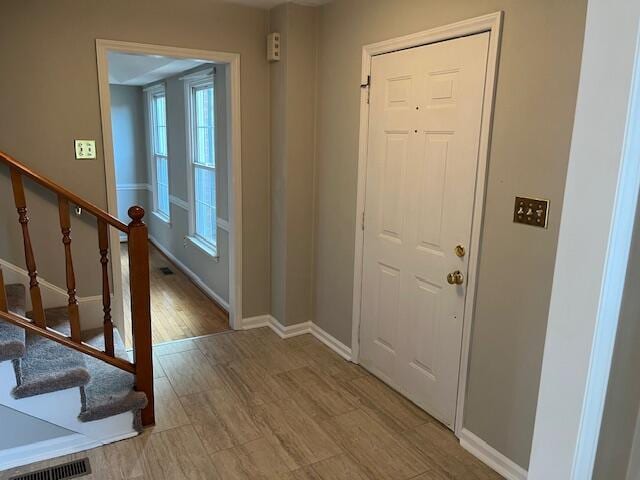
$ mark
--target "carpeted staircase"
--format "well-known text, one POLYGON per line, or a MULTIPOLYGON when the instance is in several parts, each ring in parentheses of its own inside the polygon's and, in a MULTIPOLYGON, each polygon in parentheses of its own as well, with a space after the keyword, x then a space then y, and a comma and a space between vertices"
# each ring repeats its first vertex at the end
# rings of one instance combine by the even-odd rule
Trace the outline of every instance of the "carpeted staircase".
MULTIPOLYGON (((106 363, 21 328, 0 320, 0 362, 12 360, 16 379, 16 386, 11 392, 14 398, 21 399, 72 388, 80 388, 81 407, 77 418, 84 423, 106 418, 130 411, 134 413, 134 428, 141 431, 140 410, 146 406, 147 400, 145 394, 134 390, 134 376, 106 363)), ((19 315, 29 317, 26 311, 26 291, 24 285, 15 284, 6 286, 8 310, 19 315)), ((48 327, 66 335, 70 334, 69 319, 66 307, 45 309, 48 327)), ((104 350, 102 329, 83 331, 83 342, 104 350)), ((127 353, 119 333, 114 328, 114 343, 116 356, 128 360, 127 353)))

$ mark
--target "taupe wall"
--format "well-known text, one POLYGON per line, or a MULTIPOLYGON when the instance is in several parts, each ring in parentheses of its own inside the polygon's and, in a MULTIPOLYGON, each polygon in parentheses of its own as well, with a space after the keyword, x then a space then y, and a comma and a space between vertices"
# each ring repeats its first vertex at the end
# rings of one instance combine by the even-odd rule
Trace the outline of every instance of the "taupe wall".
MULTIPOLYGON (((576 96, 586 0, 336 0, 318 10, 317 115, 313 111, 307 86, 288 83, 308 76, 308 60, 298 57, 290 73, 283 64, 270 71, 264 55, 269 13, 210 0, 159 1, 94 0, 5 0, 0 21, 0 44, 12 47, 0 49, 0 64, 5 65, 0 80, 0 134, 0 147, 102 206, 106 205, 102 162, 77 162, 72 159, 72 138, 101 138, 95 59, 95 37, 237 52, 242 54, 243 175, 244 205, 243 289, 245 317, 286 310, 286 304, 270 306, 272 298, 289 298, 284 287, 308 274, 304 252, 287 252, 289 243, 300 241, 303 249, 309 249, 304 230, 290 221, 314 213, 315 230, 310 241, 313 249, 313 320, 345 344, 351 344, 351 329, 361 56, 362 45, 504 9, 505 18, 490 163, 465 419, 464 426, 525 468, 528 463, 562 198, 576 96), (510 223, 514 195, 523 193, 551 199, 550 229, 538 230, 510 223), (300 121, 304 140, 299 151, 288 137, 300 121), (308 189, 308 158, 315 155, 315 183, 308 189), (315 124, 316 149, 309 149, 309 121, 315 124), (286 94, 301 109, 296 113, 288 112, 286 94), (286 123, 268 126, 280 117, 276 109, 285 112, 286 123), (288 270, 289 257, 298 271, 288 270), (288 189, 299 177, 306 180, 288 189)), ((0 256, 19 250, 18 236, 0 244, 0 256)), ((36 246, 44 247, 45 227, 37 226, 36 246)), ((8 204, 6 183, 2 183, 0 198, 3 211, 8 204)), ((287 323, 305 322, 304 314, 294 314, 287 323)), ((75 233, 78 238, 91 235, 89 227, 75 233)), ((306 42, 309 32, 298 32, 306 42)), ((82 288, 93 285, 90 277, 82 288)), ((43 271, 50 271, 45 258, 43 271)))
POLYGON ((287 3, 270 11, 270 31, 281 33, 281 61, 271 64, 271 274, 272 290, 271 313, 285 326, 310 321, 313 315, 312 309, 314 196, 315 124, 318 9, 287 3))
POLYGON ((510 0, 339 0, 322 7, 320 22, 318 88, 317 224, 315 234, 315 322, 347 345, 351 343, 351 330, 361 57, 362 45, 501 10, 505 13, 479 270, 479 283, 472 338, 471 359, 464 426, 523 467, 528 466, 562 199, 574 114, 587 0, 514 1, 510 0), (551 216, 548 230, 536 230, 511 223, 514 195, 527 194, 551 200, 551 216))
MULTIPOLYGON (((102 207, 106 207, 106 197, 96 65, 95 40, 100 38, 241 53, 243 200, 243 309, 246 316, 268 313, 270 301, 269 280, 269 192, 268 179, 269 112, 268 65, 265 58, 265 39, 268 13, 263 10, 209 0, 102 1, 98 0, 3 0, 0 21, 0 63, 4 66, 0 81, 0 147, 41 172, 102 207), (98 160, 80 162, 73 159, 73 138, 97 139, 98 160)), ((99 277, 90 266, 99 265, 91 245, 97 245, 93 227, 74 231, 74 242, 87 248, 74 250, 81 295, 99 293, 99 277)), ((38 256, 39 268, 46 279, 64 286, 63 264, 58 265, 55 255, 38 256)), ((47 252, 52 235, 58 236, 57 224, 34 216, 33 222, 43 224, 35 241, 36 252, 47 252)), ((13 234, 0 248, 0 255, 20 264, 19 236, 13 234)), ((6 175, 0 177, 0 211, 5 212, 11 205, 6 199, 6 175)), ((52 210, 46 216, 53 219, 56 211, 52 210)))

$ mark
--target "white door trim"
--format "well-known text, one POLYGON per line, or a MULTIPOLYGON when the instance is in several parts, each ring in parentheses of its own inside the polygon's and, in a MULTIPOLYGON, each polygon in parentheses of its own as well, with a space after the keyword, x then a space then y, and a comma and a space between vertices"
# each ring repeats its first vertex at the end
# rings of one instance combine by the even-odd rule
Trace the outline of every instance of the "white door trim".
POLYGON ((529 469, 529 479, 585 480, 593 476, 623 296, 632 237, 637 226, 636 213, 640 184, 640 3, 631 0, 618 2, 614 10, 608 0, 589 0, 576 108, 558 242, 529 469), (606 101, 593 101, 606 90, 606 101), (597 190, 598 202, 590 202, 597 190), (613 48, 616 56, 608 54, 613 48))
MULTIPOLYGON (((378 55, 469 35, 485 32, 490 32, 489 46, 480 139, 476 192, 475 196, 471 242, 469 254, 468 289, 465 304, 461 359, 456 410, 455 433, 459 436, 462 430, 462 421, 466 388, 471 326, 475 301, 479 247, 484 208, 486 180, 499 52, 503 13, 501 11, 448 25, 364 46, 362 52, 362 69, 361 84, 367 85, 370 73, 372 57, 378 55)), ((364 233, 362 227, 365 204, 365 195, 369 122, 368 90, 363 87, 361 97, 358 171, 355 248, 354 283, 352 319, 352 355, 354 363, 359 363, 359 341, 361 306, 364 233)))
MULTIPOLYGON (((117 215, 117 200, 113 148, 107 52, 112 51, 205 60, 214 63, 227 64, 227 85, 229 86, 227 111, 230 118, 227 131, 230 165, 228 184, 229 198, 229 284, 230 326, 234 329, 242 328, 242 204, 241 159, 240 54, 118 41, 97 39, 96 44, 99 89, 108 209, 111 214, 117 215)), ((119 262, 112 262, 114 291, 114 314, 122 316, 123 311, 122 300, 121 271, 119 262)), ((118 233, 112 230, 111 237, 112 258, 119 258, 120 248, 118 233)))

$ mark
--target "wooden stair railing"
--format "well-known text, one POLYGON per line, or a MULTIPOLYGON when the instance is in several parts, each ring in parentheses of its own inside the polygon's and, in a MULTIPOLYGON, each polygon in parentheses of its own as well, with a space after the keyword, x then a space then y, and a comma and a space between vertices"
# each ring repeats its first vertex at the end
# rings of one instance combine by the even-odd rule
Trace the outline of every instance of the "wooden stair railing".
POLYGON ((29 277, 29 290, 33 312, 33 321, 8 311, 4 280, 0 268, 0 318, 20 327, 100 360, 135 375, 135 389, 146 394, 148 401, 146 408, 142 410, 142 425, 149 426, 154 424, 154 402, 148 247, 148 229, 143 220, 145 211, 136 205, 127 211, 132 221, 127 225, 103 210, 35 172, 5 153, 0 152, 0 162, 9 168, 14 200, 22 233, 25 259, 29 277), (60 227, 64 256, 71 336, 66 335, 47 327, 46 319, 38 277, 35 255, 29 231, 29 219, 23 182, 24 176, 57 194, 60 227), (97 218, 99 263, 102 282, 104 340, 105 346, 104 352, 81 341, 80 316, 76 294, 76 280, 73 266, 70 209, 72 203, 97 218), (128 236, 133 352, 133 362, 115 356, 111 310, 111 294, 109 282, 109 226, 116 229, 128 236))

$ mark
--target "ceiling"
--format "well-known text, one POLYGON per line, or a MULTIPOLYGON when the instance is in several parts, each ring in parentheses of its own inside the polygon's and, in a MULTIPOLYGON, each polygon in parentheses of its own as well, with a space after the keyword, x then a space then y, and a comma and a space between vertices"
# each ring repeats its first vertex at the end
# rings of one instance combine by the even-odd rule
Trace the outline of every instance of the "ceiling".
MULTIPOLYGON (((268 9, 280 4, 287 3, 291 0, 226 0, 233 3, 238 3, 251 6, 268 9)), ((313 6, 317 6, 328 3, 332 0, 293 0, 292 4, 293 3, 304 5, 313 6)))
POLYGON ((109 66, 109 84, 136 86, 142 86, 177 74, 198 66, 207 62, 201 60, 181 59, 152 55, 139 55, 113 52, 109 52, 108 56, 109 66))

